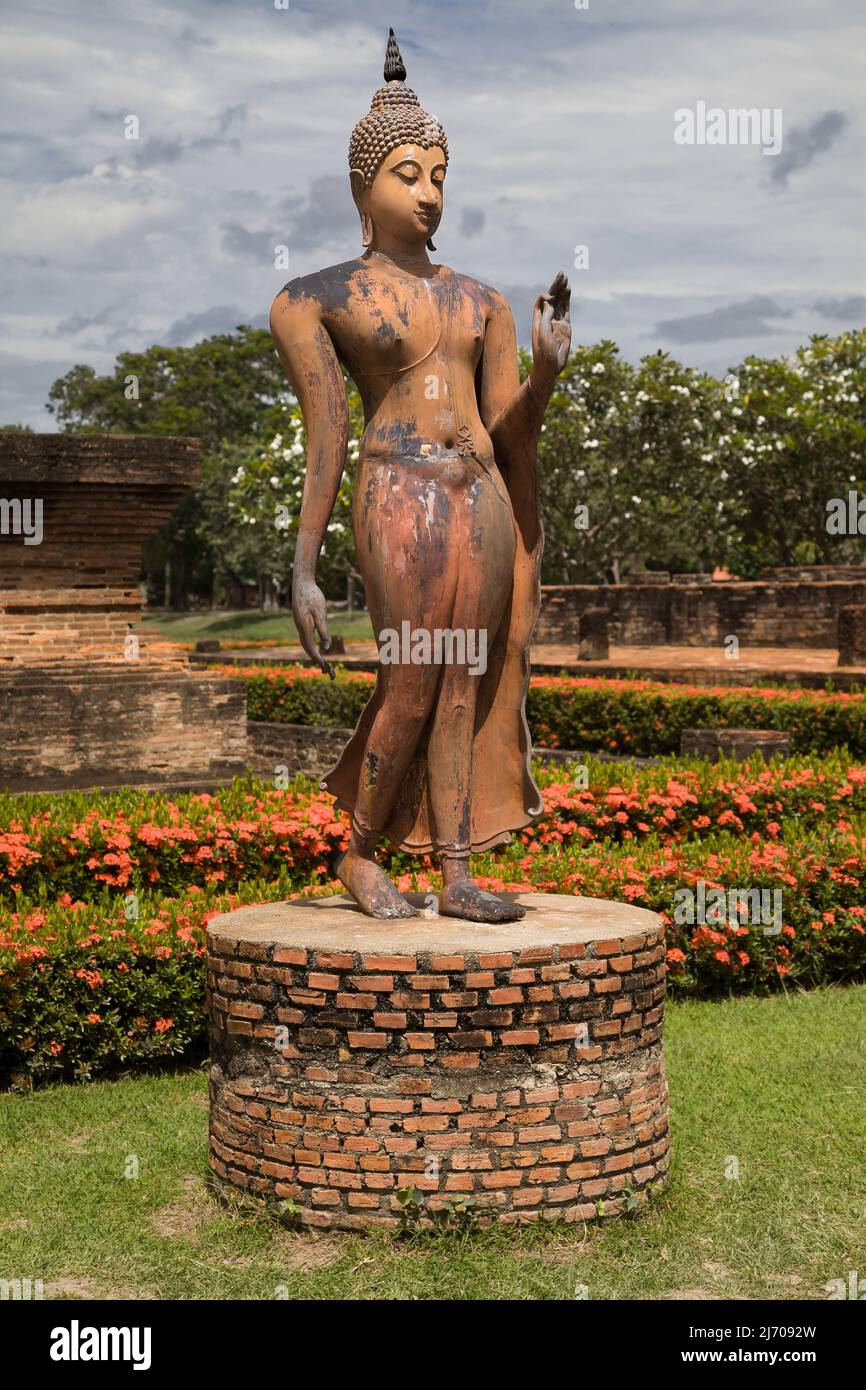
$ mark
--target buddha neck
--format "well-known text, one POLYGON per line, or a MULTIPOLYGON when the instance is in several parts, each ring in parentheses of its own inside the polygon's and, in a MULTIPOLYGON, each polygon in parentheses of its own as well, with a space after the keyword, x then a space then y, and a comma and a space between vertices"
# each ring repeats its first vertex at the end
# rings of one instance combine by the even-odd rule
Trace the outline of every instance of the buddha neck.
POLYGON ((432 273, 435 268, 429 257, 425 248, 415 251, 404 249, 391 248, 385 249, 371 245, 365 253, 365 257, 377 261, 390 263, 400 269, 416 274, 426 275, 432 273))

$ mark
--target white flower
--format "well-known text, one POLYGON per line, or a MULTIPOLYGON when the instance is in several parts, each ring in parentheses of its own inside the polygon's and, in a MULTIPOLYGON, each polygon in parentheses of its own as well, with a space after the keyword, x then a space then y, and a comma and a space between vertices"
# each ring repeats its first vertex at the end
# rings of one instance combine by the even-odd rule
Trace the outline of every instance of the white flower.
POLYGON ((272 487, 277 488, 280 486, 280 478, 276 475, 271 475, 269 480, 272 487))
POLYGON ((633 495, 631 499, 634 504, 640 505, 642 500, 638 495, 633 495))
POLYGON ((600 374, 604 374, 605 370, 605 366, 602 362, 598 362, 593 365, 592 369, 592 374, 598 375, 600 374))

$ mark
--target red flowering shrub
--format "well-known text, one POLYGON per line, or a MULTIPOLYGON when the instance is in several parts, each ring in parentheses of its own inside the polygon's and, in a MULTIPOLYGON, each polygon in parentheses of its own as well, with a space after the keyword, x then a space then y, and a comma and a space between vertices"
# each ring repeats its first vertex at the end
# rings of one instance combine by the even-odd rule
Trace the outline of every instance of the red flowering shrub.
MULTIPOLYGON (((129 789, 95 798, 75 793, 46 797, 0 797, 0 897, 66 893, 85 900, 103 891, 119 894, 145 890, 178 893, 193 885, 231 889, 250 879, 280 880, 286 894, 331 878, 332 857, 348 845, 348 820, 312 781, 299 779, 289 790, 278 790, 263 782, 241 781, 212 795, 145 795, 129 789)), ((518 838, 534 854, 558 845, 640 841, 655 833, 667 841, 711 835, 721 828, 776 839, 784 826, 795 825, 799 832, 834 825, 843 830, 866 809, 866 768, 841 755, 810 763, 797 759, 768 768, 762 762, 635 769, 591 762, 586 790, 577 789, 564 770, 538 769, 547 814, 518 838)), ((389 859, 397 869, 413 861, 392 851, 389 859)))
MULTIPOLYGON (((0 1073, 83 1076, 105 1069, 195 1053, 204 1049, 203 931, 212 913, 243 903, 342 890, 332 876, 331 855, 347 843, 348 822, 312 782, 299 780, 287 791, 245 780, 213 796, 148 795, 129 789, 103 796, 0 797, 0 1073)), ((474 858, 478 881, 495 891, 559 892, 624 900, 659 911, 667 922, 669 982, 673 992, 705 995, 809 985, 866 976, 866 768, 839 754, 822 760, 793 759, 778 766, 688 763, 642 769, 589 762, 587 789, 576 787, 565 768, 537 770, 547 814, 504 848, 474 858), (707 889, 781 891, 781 917, 769 932, 760 921, 679 921, 679 894, 700 884, 707 889)), ((431 862, 382 850, 401 889, 434 892, 441 881, 431 862)))

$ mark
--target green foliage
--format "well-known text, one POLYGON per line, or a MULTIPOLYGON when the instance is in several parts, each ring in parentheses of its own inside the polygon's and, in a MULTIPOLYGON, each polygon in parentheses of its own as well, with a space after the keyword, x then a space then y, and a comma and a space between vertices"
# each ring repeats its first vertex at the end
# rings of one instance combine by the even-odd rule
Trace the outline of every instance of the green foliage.
POLYGON ((191 436, 201 438, 206 450, 256 435, 262 428, 264 414, 289 393, 269 332, 241 325, 232 333, 216 335, 189 347, 153 346, 143 351, 119 353, 113 372, 99 377, 91 367, 78 364, 50 387, 48 406, 63 431, 75 433, 114 432, 132 434, 191 436))

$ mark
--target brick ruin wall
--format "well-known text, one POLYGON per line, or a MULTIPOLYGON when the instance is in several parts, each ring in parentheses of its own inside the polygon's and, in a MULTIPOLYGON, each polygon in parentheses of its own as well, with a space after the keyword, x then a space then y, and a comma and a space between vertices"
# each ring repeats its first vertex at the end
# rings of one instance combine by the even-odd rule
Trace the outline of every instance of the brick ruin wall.
POLYGON ((610 641, 618 646, 721 646, 727 636, 736 635, 743 645, 836 649, 839 612, 845 606, 866 604, 866 575, 853 567, 848 577, 826 578, 768 578, 752 582, 724 581, 542 586, 541 614, 533 637, 534 642, 577 646, 580 615, 587 607, 606 607, 610 617, 610 641))
POLYGON ((200 479, 201 443, 195 439, 100 435, 46 435, 0 432, 0 496, 6 503, 7 524, 0 532, 0 663, 32 665, 67 660, 123 660, 127 635, 136 634, 141 655, 145 653, 138 585, 143 543, 169 519, 182 497, 200 479), (42 506, 42 538, 40 544, 26 544, 23 535, 9 532, 9 504, 28 501, 42 506))

